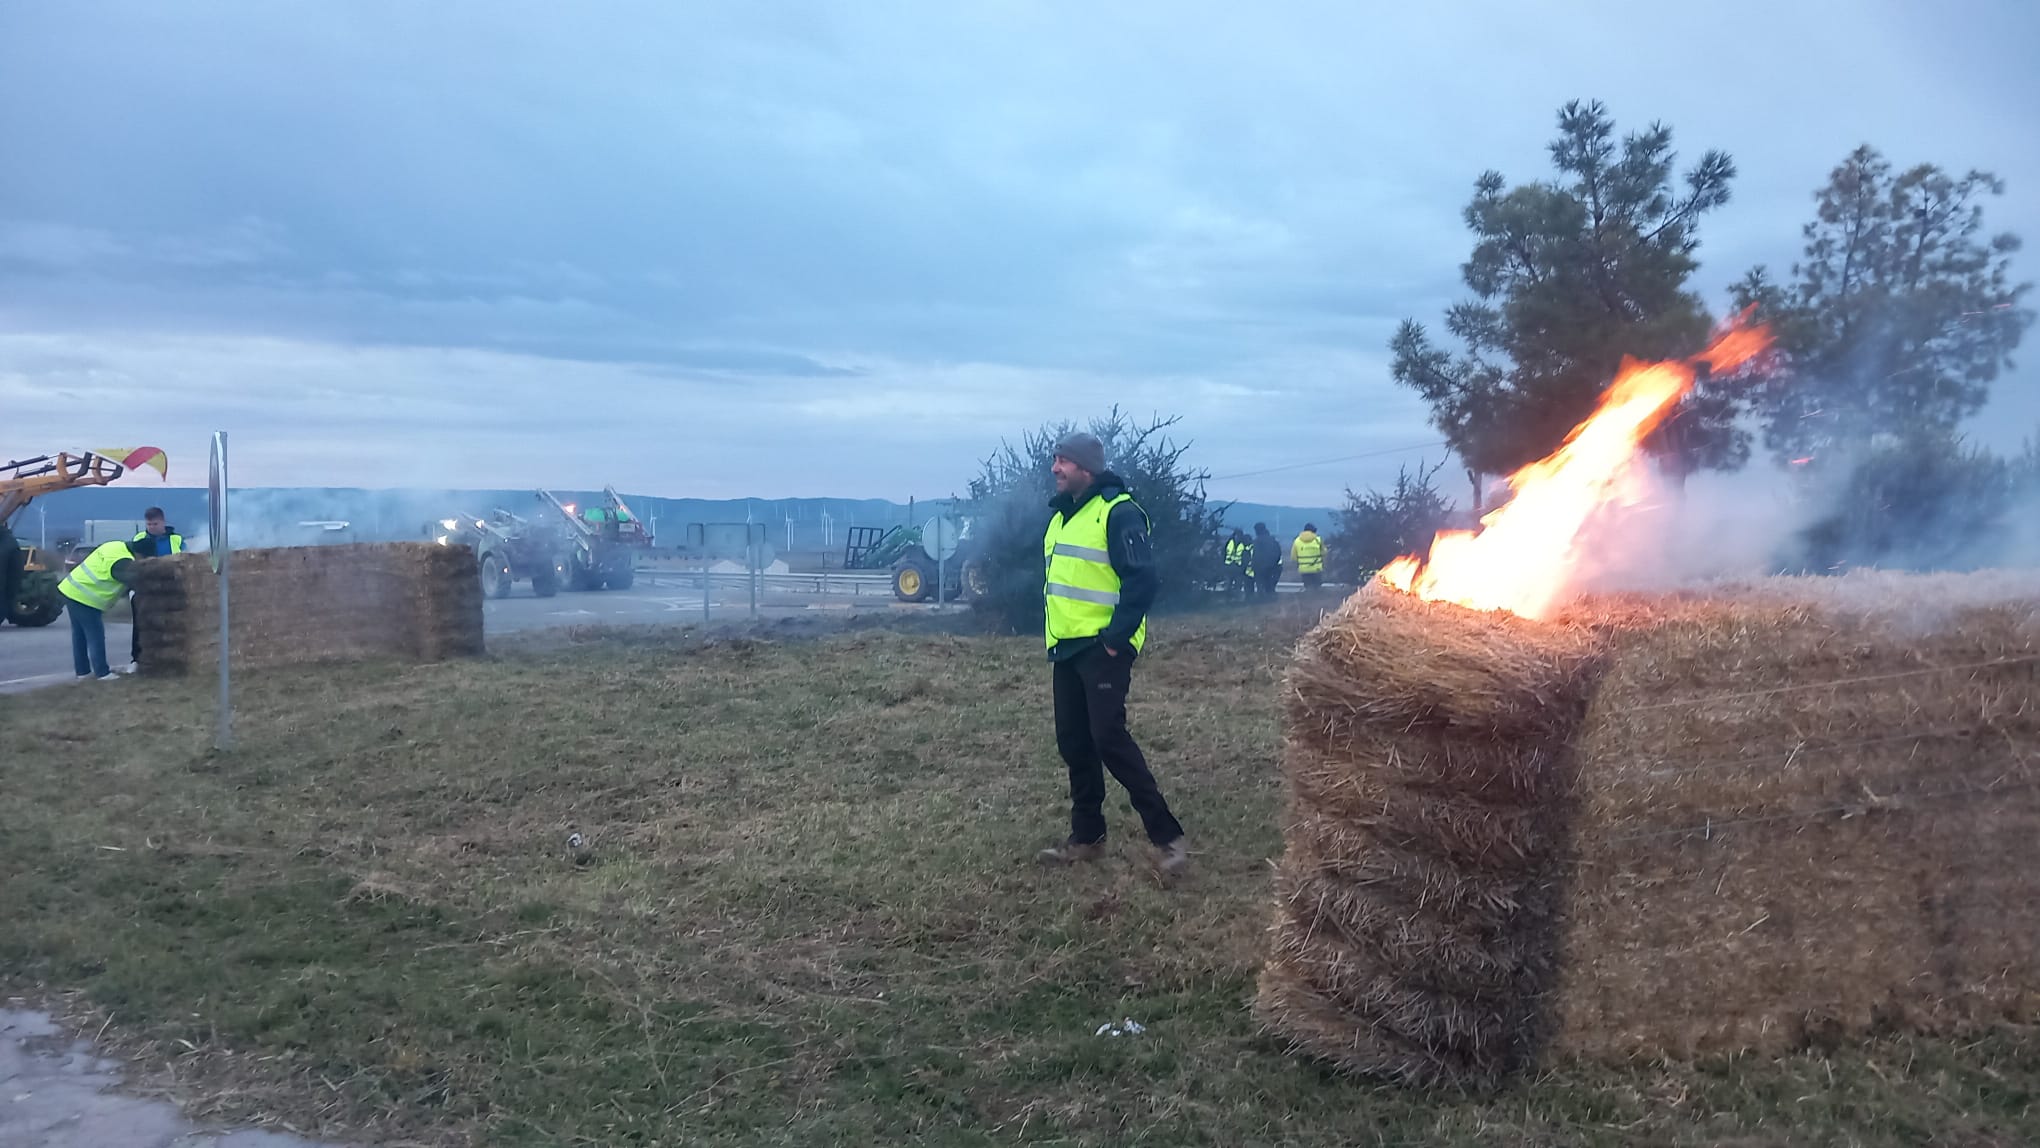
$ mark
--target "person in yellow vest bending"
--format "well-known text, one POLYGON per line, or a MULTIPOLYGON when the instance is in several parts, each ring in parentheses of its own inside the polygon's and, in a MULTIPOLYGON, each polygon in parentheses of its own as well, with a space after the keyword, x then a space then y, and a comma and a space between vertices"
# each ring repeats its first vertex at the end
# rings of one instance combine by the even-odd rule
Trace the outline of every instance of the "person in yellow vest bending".
POLYGON ((1325 548, 1312 523, 1306 523, 1302 531, 1292 543, 1291 554, 1305 591, 1310 593, 1322 586, 1325 548))
POLYGON ((128 540, 117 540, 97 546, 60 584, 59 591, 67 600, 66 607, 71 623, 74 669, 79 679, 114 680, 117 676, 110 669, 107 661, 104 612, 118 601, 133 580, 135 549, 141 545, 128 540))
POLYGON ((1095 436, 1078 432, 1056 444, 1052 470, 1057 490, 1044 540, 1046 640, 1052 672, 1056 741, 1070 775, 1071 835, 1038 855, 1046 864, 1096 860, 1103 856, 1107 827, 1103 812, 1106 770, 1125 788, 1151 842, 1160 851, 1159 868, 1167 877, 1179 873, 1189 862, 1186 840, 1126 722, 1126 701, 1133 667, 1147 637, 1146 615, 1159 585, 1145 512, 1127 492, 1123 480, 1106 469, 1103 444, 1095 436))

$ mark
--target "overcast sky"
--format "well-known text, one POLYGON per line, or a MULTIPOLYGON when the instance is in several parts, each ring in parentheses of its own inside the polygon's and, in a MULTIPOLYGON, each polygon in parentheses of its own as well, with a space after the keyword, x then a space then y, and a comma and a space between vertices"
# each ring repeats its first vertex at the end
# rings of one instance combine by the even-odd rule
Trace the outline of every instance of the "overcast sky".
MULTIPOLYGON (((1850 147, 1871 141, 1896 162, 1993 169, 2010 183, 1986 220, 2040 245, 2040 8, 2030 0, 1638 3, 835 3, 0 2, 0 457, 145 442, 170 452, 173 480, 203 481, 206 431, 233 432, 237 485, 599 486, 674 496, 935 496, 961 489, 979 457, 1022 427, 1122 407, 1180 414, 1197 462, 1222 476, 1435 442, 1422 406, 1389 381, 1384 343, 1402 316, 1432 321, 1461 291, 1462 208, 1480 171, 1542 178, 1557 106, 1575 96, 1605 100, 1624 129, 1667 121, 1683 158, 1726 148, 1741 168, 1731 203, 1704 224, 1700 285, 1714 308, 1751 263, 1791 264, 1815 189, 1850 147)), ((1391 476, 1414 452, 1214 481, 1219 496, 1312 505, 1391 476)), ((2022 362, 1976 431, 2011 446, 2040 425, 2039 370, 2022 362)), ((2020 278, 2040 278, 2040 251, 2027 252, 2020 278)))

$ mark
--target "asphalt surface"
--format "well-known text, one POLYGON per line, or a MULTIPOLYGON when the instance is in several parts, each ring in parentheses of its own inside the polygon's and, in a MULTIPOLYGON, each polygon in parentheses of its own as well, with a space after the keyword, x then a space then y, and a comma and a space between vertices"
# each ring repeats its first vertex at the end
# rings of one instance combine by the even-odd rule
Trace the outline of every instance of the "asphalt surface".
MULTIPOLYGON (((551 598, 539 598, 525 585, 517 586, 510 597, 484 601, 484 626, 486 635, 506 635, 579 625, 691 625, 705 621, 699 581, 644 576, 628 591, 563 592, 551 598)), ((0 694, 18 693, 74 682, 68 619, 60 618, 49 626, 29 630, 0 624, 0 694)), ((761 595, 757 616, 766 620, 839 616, 847 612, 927 612, 931 607, 905 605, 869 586, 831 586, 832 593, 772 591, 761 595)), ((720 623, 748 621, 752 616, 748 589, 718 585, 711 590, 707 621, 720 623)), ((126 662, 132 634, 127 624, 109 623, 107 637, 110 662, 117 666, 126 662)), ((114 684, 85 681, 78 688, 105 688, 114 684)))
POLYGON ((0 1008, 0 1144, 12 1148, 341 1148, 283 1133, 257 1129, 206 1129, 186 1119, 173 1101, 123 1094, 121 1065, 96 1055, 89 1042, 69 1038, 46 1014, 18 1008, 0 1008))

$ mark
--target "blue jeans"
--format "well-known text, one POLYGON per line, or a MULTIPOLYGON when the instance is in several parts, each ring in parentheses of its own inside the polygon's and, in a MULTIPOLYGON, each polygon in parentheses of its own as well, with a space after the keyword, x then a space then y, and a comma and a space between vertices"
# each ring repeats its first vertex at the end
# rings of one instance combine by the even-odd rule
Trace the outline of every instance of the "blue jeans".
POLYGON ((81 677, 89 676, 104 677, 111 673, 107 662, 106 641, 103 611, 67 599, 66 605, 71 624, 74 671, 81 677))

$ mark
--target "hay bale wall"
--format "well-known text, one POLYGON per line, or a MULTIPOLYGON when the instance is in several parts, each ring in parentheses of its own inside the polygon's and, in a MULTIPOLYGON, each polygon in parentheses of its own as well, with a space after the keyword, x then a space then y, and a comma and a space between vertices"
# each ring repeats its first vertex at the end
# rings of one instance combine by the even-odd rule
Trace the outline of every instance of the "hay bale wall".
POLYGON ((1304 639, 1289 678, 1285 764, 1291 802, 1273 942, 1258 1007, 1269 1028, 1347 1069, 1414 1082, 1484 1083, 1550 1055, 1649 1056, 1789 1048, 1898 1026, 1945 1031, 2040 1015, 2040 776, 2029 760, 2040 739, 2040 629, 2031 600, 1950 605, 1962 580, 1885 578, 1869 596, 1826 582, 1771 581, 1738 596, 1585 603, 1558 624, 1535 624, 1367 590, 1304 639))
MULTIPOLYGON (((399 543, 236 551, 231 571, 230 644, 234 665, 249 667, 384 657, 430 662, 483 652, 481 589, 470 549, 416 543, 399 543)), ((188 554, 143 561, 137 586, 142 668, 149 672, 183 673, 217 665, 218 585, 205 555, 188 554)))

